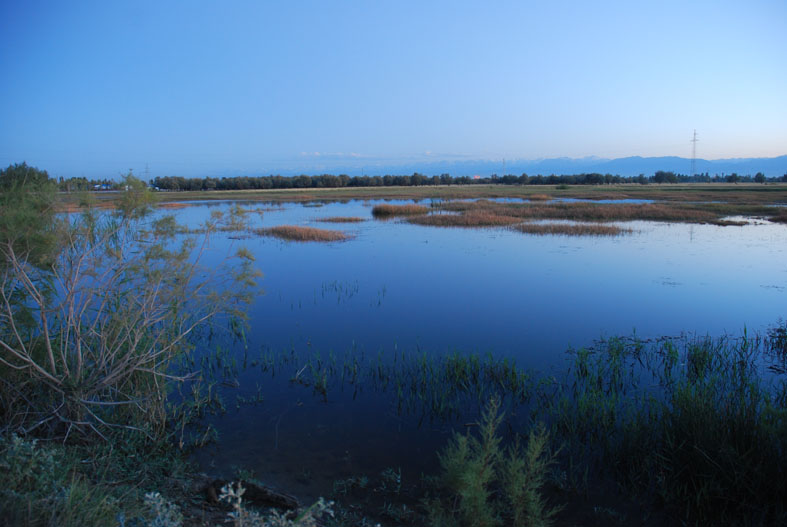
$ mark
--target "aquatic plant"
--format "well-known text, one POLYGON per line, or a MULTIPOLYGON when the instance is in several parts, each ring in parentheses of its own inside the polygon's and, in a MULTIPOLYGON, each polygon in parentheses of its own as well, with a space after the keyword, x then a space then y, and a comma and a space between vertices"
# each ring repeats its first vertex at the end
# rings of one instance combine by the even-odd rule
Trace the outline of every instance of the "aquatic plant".
POLYGON ((783 470, 782 457, 787 448, 787 383, 783 378, 770 383, 762 377, 757 339, 749 339, 745 333, 739 340, 702 338, 682 341, 667 340, 649 347, 635 340, 610 339, 594 350, 578 350, 566 379, 541 395, 546 416, 558 438, 563 441, 572 465, 597 474, 610 474, 634 492, 643 492, 657 497, 688 522, 736 524, 743 518, 753 524, 775 524, 784 520, 787 483, 779 475, 783 470))
POLYGON ((380 204, 372 207, 372 215, 378 218, 402 216, 407 216, 427 214, 430 208, 422 205, 410 204, 396 205, 392 204, 380 204))
POLYGON ((318 218, 314 220, 318 222, 333 223, 357 223, 366 221, 366 219, 358 217, 334 216, 332 217, 318 218))
POLYGON ((515 225, 511 227, 512 229, 526 234, 547 235, 582 236, 617 236, 622 234, 631 233, 631 229, 619 227, 620 226, 580 223, 532 223, 528 222, 515 225))
POLYGON ((320 241, 324 242, 343 241, 352 237, 341 231, 330 230, 299 226, 287 225, 282 225, 274 227, 254 229, 251 231, 259 235, 271 236, 286 240, 303 242, 310 241, 320 241))
POLYGON ((474 201, 447 201, 438 206, 443 210, 465 214, 483 212, 496 215, 517 217, 523 219, 547 219, 602 222, 644 220, 655 221, 701 223, 719 223, 725 216, 736 215, 748 215, 772 217, 779 212, 778 207, 769 207, 745 205, 735 205, 716 203, 680 203, 676 202, 642 203, 551 202, 547 203, 504 203, 481 199, 474 201))
POLYGON ((482 211, 475 211, 462 214, 432 214, 432 215, 409 218, 408 222, 413 224, 446 227, 482 227, 503 226, 521 222, 521 218, 482 211))

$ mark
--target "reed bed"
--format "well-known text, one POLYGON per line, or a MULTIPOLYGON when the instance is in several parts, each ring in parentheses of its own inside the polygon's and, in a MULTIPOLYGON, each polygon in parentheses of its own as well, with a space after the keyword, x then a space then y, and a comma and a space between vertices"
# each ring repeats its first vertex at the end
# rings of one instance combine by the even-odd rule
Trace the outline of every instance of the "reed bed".
POLYGON ((613 203, 569 202, 561 202, 545 204, 523 204, 499 203, 486 200, 480 200, 473 202, 450 202, 440 205, 445 210, 467 213, 471 211, 481 211, 493 214, 518 217, 524 219, 545 219, 606 222, 611 221, 630 221, 639 220, 705 223, 720 219, 721 211, 702 207, 698 205, 651 203, 634 204, 630 203, 617 204, 613 203))
POLYGON ((319 222, 326 223, 357 223, 366 221, 366 219, 358 217, 333 216, 335 217, 318 218, 313 221, 319 222))
POLYGON ((545 235, 588 236, 616 236, 633 232, 631 229, 621 227, 613 225, 603 225, 595 223, 577 223, 573 224, 559 223, 522 223, 511 227, 513 229, 526 234, 545 235))
POLYGON ((400 205, 386 204, 381 204, 373 207, 372 214, 376 217, 382 218, 387 217, 410 216, 426 214, 429 212, 429 208, 423 205, 409 204, 400 205))
POLYGON ((166 202, 164 203, 159 203, 156 208, 163 209, 180 209, 185 208, 190 206, 192 204, 180 202, 166 202))
POLYGON ((782 210, 775 214, 769 217, 770 220, 774 222, 783 223, 787 223, 787 209, 782 209, 782 210))
POLYGON ((413 224, 444 227, 462 227, 466 228, 504 226, 514 224, 522 221, 520 217, 506 216, 483 211, 475 211, 470 213, 460 214, 441 214, 420 216, 409 218, 408 222, 413 224))
POLYGON ((532 194, 525 197, 530 201, 547 201, 553 199, 552 197, 546 194, 532 194))
POLYGON ((301 242, 314 241, 326 242, 343 241, 352 238, 341 231, 289 225, 283 225, 274 227, 253 229, 252 232, 259 235, 266 236, 271 236, 282 239, 301 242))

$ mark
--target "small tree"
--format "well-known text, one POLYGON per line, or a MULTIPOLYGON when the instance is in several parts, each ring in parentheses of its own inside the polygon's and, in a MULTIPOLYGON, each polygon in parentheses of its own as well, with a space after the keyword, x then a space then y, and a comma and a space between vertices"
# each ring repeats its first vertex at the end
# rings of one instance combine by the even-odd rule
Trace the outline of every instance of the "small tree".
POLYGON ((754 181, 758 183, 764 183, 766 182, 766 178, 764 174, 762 172, 758 172, 754 177, 754 181))

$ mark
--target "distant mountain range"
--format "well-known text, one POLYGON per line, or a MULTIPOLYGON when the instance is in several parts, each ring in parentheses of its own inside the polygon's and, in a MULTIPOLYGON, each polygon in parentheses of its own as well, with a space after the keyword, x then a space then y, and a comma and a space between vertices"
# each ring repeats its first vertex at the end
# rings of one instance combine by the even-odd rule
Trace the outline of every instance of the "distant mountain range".
MULTIPOLYGON (((556 158, 537 160, 505 160, 505 173, 519 175, 526 173, 532 176, 540 174, 546 176, 553 174, 606 173, 623 176, 652 175, 658 170, 671 171, 680 174, 689 174, 691 170, 691 159, 673 156, 663 157, 645 157, 636 156, 613 159, 592 157, 575 159, 571 158, 556 158)), ((471 176, 475 175, 488 176, 492 174, 503 175, 503 160, 469 160, 467 161, 441 161, 400 164, 366 165, 364 172, 368 175, 401 174, 422 173, 429 176, 448 173, 454 176, 471 176)), ((753 175, 760 171, 768 177, 777 177, 787 174, 787 155, 771 158, 740 158, 712 160, 696 159, 695 173, 725 174, 753 175)), ((351 171, 353 176, 359 171, 356 167, 351 171)))

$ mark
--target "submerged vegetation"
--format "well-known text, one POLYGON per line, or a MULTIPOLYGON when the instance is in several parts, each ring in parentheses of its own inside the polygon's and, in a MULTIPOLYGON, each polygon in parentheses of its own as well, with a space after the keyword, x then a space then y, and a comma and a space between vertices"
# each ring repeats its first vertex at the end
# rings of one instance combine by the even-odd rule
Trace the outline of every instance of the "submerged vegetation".
MULTIPOLYGON (((440 459, 454 497, 430 502, 429 512, 435 525, 467 525, 467 515, 479 515, 481 505, 492 524, 513 511, 493 502, 506 494, 498 468, 498 453, 488 459, 481 453, 503 448, 489 431, 499 429, 498 406, 508 405, 512 416, 506 427, 517 435, 530 436, 523 464, 510 455, 500 467, 539 467, 532 461, 552 459, 530 452, 530 445, 541 445, 536 451, 563 446, 555 459, 555 470, 566 475, 557 481, 552 470, 531 489, 536 492, 548 485, 585 492, 594 485, 612 485, 676 522, 735 525, 745 518, 751 525, 776 525, 786 520, 783 453, 787 447, 787 378, 772 375, 764 366, 783 354, 784 330, 780 325, 764 336, 733 338, 680 338, 646 343, 633 338, 615 338, 600 342, 594 348, 569 351, 571 366, 561 377, 545 376, 519 369, 512 363, 472 354, 398 356, 394 361, 351 354, 344 357, 292 356, 277 366, 262 360, 263 369, 291 367, 293 382, 310 387, 326 400, 343 385, 387 391, 394 395, 398 412, 420 415, 420 419, 454 419, 489 398, 501 398, 484 417, 480 440, 471 434, 456 436, 440 459), (466 470, 477 478, 455 476, 466 470), (533 423, 545 423, 543 431, 533 423)), ((533 497, 527 503, 541 503, 533 497)))
POLYGON ((276 227, 252 229, 253 232, 259 235, 270 236, 286 240, 303 242, 310 241, 330 242, 348 240, 350 236, 341 231, 314 228, 310 227, 288 225, 274 226, 276 227))

